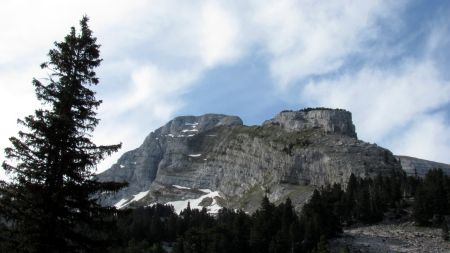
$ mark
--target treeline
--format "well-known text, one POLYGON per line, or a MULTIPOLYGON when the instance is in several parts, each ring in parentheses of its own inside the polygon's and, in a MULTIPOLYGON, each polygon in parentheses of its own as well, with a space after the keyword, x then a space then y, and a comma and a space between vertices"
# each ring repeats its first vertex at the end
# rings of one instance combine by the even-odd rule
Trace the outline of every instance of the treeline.
MULTIPOLYGON (((40 65, 51 73, 44 83, 34 78, 33 83, 38 99, 44 106, 20 121, 21 128, 17 136, 10 138, 11 146, 5 149, 6 161, 1 165, 10 177, 9 181, 0 181, 0 252, 47 252, 51 253, 70 252, 166 252, 169 246, 174 253, 255 252, 259 253, 298 252, 327 253, 326 240, 341 233, 343 226, 355 223, 373 223, 382 220, 386 211, 397 213, 408 205, 407 197, 413 197, 413 216, 419 225, 446 225, 444 217, 449 214, 450 199, 450 179, 440 170, 431 170, 424 180, 412 177, 407 179, 403 176, 385 177, 379 176, 373 179, 359 179, 352 175, 344 192, 340 185, 329 186, 315 191, 300 213, 296 213, 289 199, 277 206, 269 202, 267 196, 263 200, 260 209, 251 215, 244 212, 225 209, 221 210, 216 217, 209 215, 206 210, 192 210, 188 208, 178 215, 174 212, 173 207, 161 205, 120 211, 99 205, 98 197, 106 193, 115 192, 126 184, 97 181, 94 171, 97 164, 108 155, 118 150, 121 145, 97 145, 92 142, 91 135, 100 120, 96 116, 96 110, 100 103, 91 87, 100 83, 94 71, 101 63, 99 47, 88 26, 88 17, 82 17, 79 32, 73 27, 63 41, 55 43, 55 48, 49 51, 49 60, 40 65)), ((314 110, 307 107, 304 111, 314 110)))
POLYGON ((445 175, 441 169, 435 169, 428 171, 424 179, 409 177, 409 184, 411 188, 411 192, 414 197, 413 210, 413 217, 417 224, 423 226, 447 226, 445 216, 450 215, 449 206, 450 208, 450 177, 445 175))
POLYGON ((224 208, 214 217, 207 213, 206 209, 200 210, 187 208, 177 215, 172 207, 159 204, 152 206, 120 211, 117 217, 117 229, 111 236, 115 243, 110 246, 111 253, 145 252, 163 252, 169 248, 175 253, 253 252, 257 253, 288 252, 328 252, 327 240, 340 234, 343 227, 355 224, 373 224, 381 221, 388 212, 394 219, 407 216, 406 208, 411 207, 414 220, 420 225, 441 225, 445 216, 449 214, 448 209, 450 197, 449 185, 450 178, 437 169, 429 172, 424 179, 401 175, 388 177, 378 176, 374 178, 357 178, 352 174, 344 191, 338 183, 314 191, 308 203, 304 205, 300 213, 296 213, 290 199, 277 206, 264 197, 260 207, 254 214, 248 214, 240 210, 236 211, 224 208))
POLYGON ((187 208, 177 215, 171 206, 157 205, 129 210, 121 211, 117 218, 117 225, 118 229, 114 236, 116 244, 111 245, 111 253, 139 252, 150 249, 150 252, 164 252, 163 247, 172 247, 174 253, 213 252, 253 252, 257 253, 288 252, 328 252, 326 241, 342 232, 342 227, 354 223, 372 223, 380 221, 383 217, 383 213, 389 208, 397 207, 402 196, 401 192, 402 178, 380 176, 374 179, 358 179, 352 175, 345 191, 337 184, 319 189, 314 191, 308 203, 304 205, 300 214, 296 213, 290 199, 277 206, 269 202, 268 197, 263 198, 260 209, 251 215, 241 211, 223 209, 214 217, 208 214, 206 209, 200 210, 187 208))
POLYGON ((295 211, 290 199, 277 206, 269 202, 268 197, 263 198, 260 209, 250 215, 241 210, 237 211, 224 208, 214 217, 207 213, 206 209, 200 210, 187 208, 177 215, 172 207, 158 204, 153 206, 121 211, 117 218, 117 229, 112 236, 114 243, 110 247, 110 253, 150 252, 154 253, 165 252, 164 247, 170 247, 174 253, 198 253, 253 252, 257 253, 286 252, 327 252, 326 240, 340 233, 342 228, 336 215, 325 204, 323 196, 319 191, 315 191, 311 200, 299 215, 295 211))

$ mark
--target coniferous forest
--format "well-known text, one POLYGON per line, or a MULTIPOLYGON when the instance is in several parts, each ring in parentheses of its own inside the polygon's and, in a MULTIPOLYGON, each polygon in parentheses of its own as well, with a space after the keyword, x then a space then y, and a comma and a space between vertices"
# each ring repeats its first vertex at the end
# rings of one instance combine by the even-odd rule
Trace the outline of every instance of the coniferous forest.
POLYGON ((91 140, 91 133, 99 122, 95 111, 102 102, 95 98, 95 93, 91 88, 99 83, 94 70, 101 62, 99 47, 88 26, 88 18, 84 17, 80 23, 80 32, 73 27, 63 41, 55 43, 55 48, 49 51, 49 61, 40 65, 51 73, 45 84, 37 79, 33 81, 37 97, 44 106, 18 123, 25 129, 10 139, 12 147, 5 149, 7 161, 2 166, 10 174, 10 181, 0 181, 0 252, 168 252, 180 253, 249 252, 259 253, 310 252, 328 252, 327 240, 340 235, 344 227, 360 224, 373 224, 386 219, 412 218, 419 226, 441 226, 448 231, 445 216, 449 215, 450 197, 450 178, 439 169, 432 170, 423 178, 400 175, 385 177, 380 175, 374 178, 357 178, 352 174, 346 186, 332 185, 315 190, 310 199, 299 213, 295 211, 290 198, 278 205, 271 203, 267 196, 263 198, 259 209, 251 214, 238 210, 221 209, 217 215, 209 215, 206 209, 200 210, 187 208, 179 214, 175 213, 173 207, 157 204, 152 206, 121 210, 100 205, 99 200, 103 193, 112 193, 124 187, 125 183, 99 182, 95 179, 95 166, 106 156, 119 149, 120 145, 103 146, 94 144, 91 140))

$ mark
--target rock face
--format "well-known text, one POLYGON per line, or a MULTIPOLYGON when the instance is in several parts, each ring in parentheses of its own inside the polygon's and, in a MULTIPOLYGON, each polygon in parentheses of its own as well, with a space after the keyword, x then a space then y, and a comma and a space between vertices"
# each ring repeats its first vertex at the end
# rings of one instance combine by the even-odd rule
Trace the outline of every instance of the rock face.
POLYGON ((341 134, 356 138, 355 126, 353 125, 351 113, 344 110, 322 108, 324 109, 305 109, 298 111, 284 111, 280 113, 273 119, 265 121, 262 125, 279 125, 284 129, 288 131, 301 131, 307 129, 312 129, 319 128, 328 133, 334 133, 341 134))
POLYGON ((112 205, 120 201, 117 207, 147 205, 157 202, 165 203, 177 200, 202 198, 206 190, 221 193, 211 202, 230 208, 240 208, 251 212, 257 208, 263 195, 267 193, 271 201, 280 202, 289 196, 296 207, 300 208, 315 187, 327 184, 338 183, 345 185, 351 173, 363 177, 374 176, 380 173, 385 175, 403 173, 400 164, 390 151, 373 144, 366 143, 357 139, 350 112, 342 110, 320 109, 310 109, 292 112, 283 112, 260 126, 244 126, 238 117, 232 116, 209 114, 196 117, 192 116, 178 117, 150 134, 139 148, 125 153, 112 168, 99 175, 101 181, 129 181, 129 187, 106 199, 104 203, 112 205))
POLYGON ((417 176, 424 177, 429 170, 431 169, 435 169, 439 168, 443 170, 443 171, 446 175, 450 175, 450 165, 442 163, 435 162, 417 158, 405 156, 396 156, 397 158, 400 162, 404 171, 405 171, 408 176, 417 176))
POLYGON ((441 229, 437 228, 424 227, 420 227, 415 226, 411 223, 404 222, 404 223, 379 224, 375 225, 347 228, 341 236, 330 241, 330 253, 339 253, 344 248, 348 248, 350 252, 373 253, 383 253, 387 252, 396 253, 404 253, 408 252, 413 253, 446 253, 450 252, 450 242, 444 241, 441 237, 441 229))

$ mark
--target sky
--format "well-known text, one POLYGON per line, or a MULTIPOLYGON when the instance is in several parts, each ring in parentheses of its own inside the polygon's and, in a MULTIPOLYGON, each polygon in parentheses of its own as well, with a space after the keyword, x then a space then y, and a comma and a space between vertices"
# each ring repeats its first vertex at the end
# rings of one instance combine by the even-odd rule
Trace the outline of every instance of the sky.
POLYGON ((365 1, 343 0, 277 0, 273 1, 211 0, 186 1, 160 0, 35 0, 1 0, 0 5, 0 113, 2 119, 0 129, 0 149, 10 146, 8 138, 17 134, 16 120, 33 113, 40 105, 36 99, 31 82, 32 78, 45 79, 48 73, 38 67, 45 61, 54 41, 61 41, 72 25, 76 27, 83 14, 90 17, 90 26, 101 45, 102 65, 96 70, 101 82, 95 89, 98 97, 104 101, 98 111, 101 121, 93 136, 97 144, 113 144, 122 142, 123 149, 97 166, 100 172, 112 165, 123 152, 137 148, 148 134, 176 116, 218 113, 240 116, 247 125, 260 124, 283 110, 295 110, 307 107, 343 108, 351 111, 358 136, 362 140, 385 147, 396 153, 450 164, 450 0, 375 0, 365 1))

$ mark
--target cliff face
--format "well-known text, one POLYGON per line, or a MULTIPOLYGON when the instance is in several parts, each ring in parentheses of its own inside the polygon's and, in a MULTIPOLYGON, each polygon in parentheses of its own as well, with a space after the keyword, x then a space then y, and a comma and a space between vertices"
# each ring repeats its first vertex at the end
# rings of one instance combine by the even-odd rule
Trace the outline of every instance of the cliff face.
POLYGON ((264 122, 263 125, 280 125, 284 130, 292 132, 293 131, 300 131, 308 129, 314 129, 318 128, 323 130, 326 133, 330 133, 341 134, 356 138, 355 126, 353 125, 351 113, 347 111, 336 109, 306 109, 298 111, 284 111, 280 113, 272 119, 264 122))
POLYGON ((450 165, 442 163, 420 159, 412 157, 404 156, 396 156, 396 157, 400 162, 404 171, 405 171, 408 176, 415 176, 424 177, 427 173, 430 170, 439 168, 443 170, 443 171, 446 175, 450 175, 450 165))
POLYGON ((283 201, 288 195, 299 209, 315 187, 335 183, 345 184, 351 173, 362 177, 373 176, 379 173, 387 174, 402 173, 400 165, 391 152, 375 145, 366 143, 357 139, 355 129, 349 112, 342 110, 319 109, 281 113, 261 126, 244 126, 238 117, 210 114, 196 117, 192 116, 176 118, 149 135, 138 149, 125 153, 111 169, 99 175, 100 180, 129 181, 129 187, 106 199, 106 204, 116 204, 119 200, 118 207, 129 206, 148 205, 156 202, 165 203, 181 200, 199 200, 205 206, 216 205, 253 211, 259 204, 260 198, 266 193, 273 202, 283 201), (212 192, 217 193, 212 199, 202 198, 212 192))

